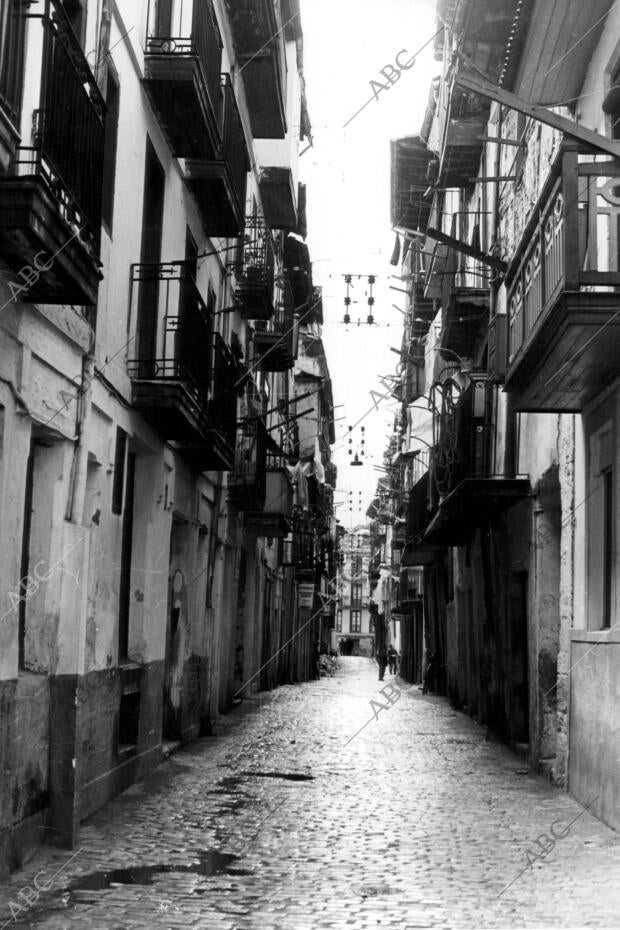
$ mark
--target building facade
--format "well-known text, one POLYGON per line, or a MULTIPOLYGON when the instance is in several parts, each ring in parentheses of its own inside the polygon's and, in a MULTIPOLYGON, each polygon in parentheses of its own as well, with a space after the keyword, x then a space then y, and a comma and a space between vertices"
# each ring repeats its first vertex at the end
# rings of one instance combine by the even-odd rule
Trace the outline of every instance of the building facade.
MULTIPOLYGON (((285 543, 308 512, 295 408, 295 366, 304 332, 320 333, 320 296, 313 288, 305 239, 305 191, 298 181, 298 149, 311 136, 303 83, 303 38, 296 0, 104 1, 43 0, 29 7, 16 0, 0 0, 0 414, 2 517, 6 543, 0 569, 3 604, 0 625, 0 751, 5 762, 0 779, 0 875, 21 864, 42 840, 72 846, 78 839, 80 821, 154 766, 172 746, 211 732, 218 715, 251 691, 310 675, 310 630, 324 620, 320 598, 302 630, 298 579, 285 543)), ((320 439, 303 465, 323 477, 329 462, 331 404, 326 401, 314 430, 320 439)), ((323 524, 306 520, 315 541, 330 533, 330 496, 323 494, 323 524)), ((331 562, 316 564, 320 590, 327 590, 331 562)))
POLYGON ((338 576, 338 597, 335 629, 333 634, 332 648, 337 648, 340 640, 344 640, 346 645, 346 654, 370 656, 374 654, 374 624, 370 609, 370 597, 369 568, 371 555, 370 532, 368 525, 356 525, 345 531, 340 542, 339 550, 340 562, 338 576))
POLYGON ((428 451, 427 468, 404 493, 408 510, 400 565, 422 570, 426 651, 435 653, 442 670, 439 686, 453 701, 524 754, 538 768, 612 826, 619 827, 620 768, 618 754, 618 477, 617 402, 620 365, 617 224, 618 93, 620 13, 611 2, 565 4, 562 13, 537 0, 493 3, 440 1, 436 47, 440 75, 431 85, 426 117, 418 135, 398 140, 392 147, 392 220, 405 245, 401 275, 408 290, 408 326, 398 373, 403 391, 403 414, 397 434, 402 455, 421 459, 421 448, 428 451))

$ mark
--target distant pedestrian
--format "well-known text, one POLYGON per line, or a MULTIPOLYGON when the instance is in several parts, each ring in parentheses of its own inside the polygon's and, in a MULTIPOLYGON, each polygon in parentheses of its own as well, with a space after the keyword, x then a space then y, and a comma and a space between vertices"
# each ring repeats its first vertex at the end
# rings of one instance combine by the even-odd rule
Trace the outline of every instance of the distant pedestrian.
POLYGON ((313 648, 313 674, 314 680, 320 680, 320 668, 321 646, 321 642, 319 637, 316 637, 314 641, 313 648))
POLYGON ((427 664, 423 680, 422 694, 426 694, 430 690, 434 692, 437 687, 437 681, 439 670, 439 657, 434 653, 430 653, 428 656, 427 664))
POLYGON ((344 654, 344 641, 342 637, 338 642, 338 646, 340 655, 343 656, 344 654))
POLYGON ((387 659, 389 667, 390 674, 395 675, 397 670, 398 654, 392 645, 388 648, 387 659))
POLYGON ((388 657, 385 649, 381 649, 376 656, 376 660, 379 667, 379 680, 383 682, 385 672, 388 662, 388 657))

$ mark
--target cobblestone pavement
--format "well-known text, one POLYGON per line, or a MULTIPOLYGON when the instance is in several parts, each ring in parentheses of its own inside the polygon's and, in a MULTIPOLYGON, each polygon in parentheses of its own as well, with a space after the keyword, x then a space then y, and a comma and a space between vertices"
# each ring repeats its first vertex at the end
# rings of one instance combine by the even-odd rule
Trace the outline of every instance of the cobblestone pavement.
POLYGON ((336 676, 259 695, 222 720, 217 737, 202 740, 178 753, 143 782, 131 788, 83 825, 80 847, 72 852, 45 848, 0 891, 0 926, 57 930, 153 928, 204 928, 208 930, 359 930, 398 928, 620 927, 620 837, 567 796, 553 789, 501 744, 485 740, 485 733, 464 715, 455 713, 444 699, 427 695, 390 677, 382 684, 370 659, 345 658, 336 676), (378 689, 398 682, 402 694, 388 688, 383 696, 378 689))

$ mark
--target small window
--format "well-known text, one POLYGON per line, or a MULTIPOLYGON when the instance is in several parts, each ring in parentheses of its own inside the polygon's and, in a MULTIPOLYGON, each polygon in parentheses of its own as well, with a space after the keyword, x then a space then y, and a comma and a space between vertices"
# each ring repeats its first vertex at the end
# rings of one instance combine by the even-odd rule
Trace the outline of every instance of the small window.
POLYGON ((119 427, 117 426, 112 496, 112 513, 120 515, 122 513, 125 466, 127 442, 127 434, 119 427))
POLYGON ((351 632, 361 632, 361 610, 351 610, 351 632))

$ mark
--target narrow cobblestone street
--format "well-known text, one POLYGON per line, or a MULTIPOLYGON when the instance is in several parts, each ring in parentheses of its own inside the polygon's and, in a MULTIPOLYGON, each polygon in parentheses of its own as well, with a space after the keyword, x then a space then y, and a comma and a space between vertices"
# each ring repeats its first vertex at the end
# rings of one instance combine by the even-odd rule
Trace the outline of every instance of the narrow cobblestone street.
POLYGON ((185 748, 83 825, 80 847, 72 853, 47 847, 0 889, 1 926, 117 930, 128 928, 204 928, 208 930, 273 930, 447 927, 620 927, 620 838, 565 794, 553 789, 504 746, 485 739, 485 732, 442 700, 399 682, 401 697, 391 690, 391 706, 378 691, 399 679, 378 683, 375 663, 366 658, 344 658, 335 676, 259 695, 222 720, 218 735, 185 748))

